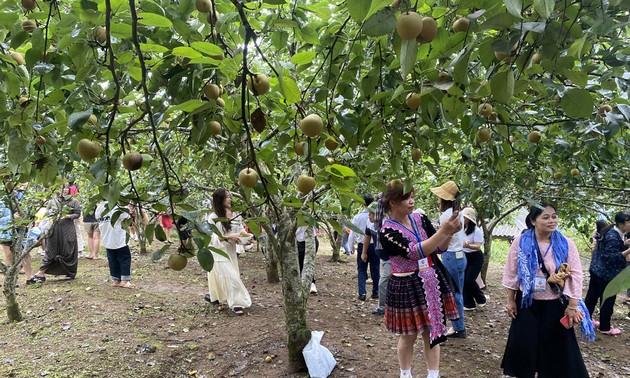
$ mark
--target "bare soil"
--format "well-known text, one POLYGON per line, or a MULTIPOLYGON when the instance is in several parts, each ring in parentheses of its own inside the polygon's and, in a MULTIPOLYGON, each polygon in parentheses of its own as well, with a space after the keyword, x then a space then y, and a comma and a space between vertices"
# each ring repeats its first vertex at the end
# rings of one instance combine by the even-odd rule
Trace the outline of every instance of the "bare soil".
MULTIPOLYGON (((280 284, 267 284, 262 253, 246 253, 240 257, 242 278, 252 297, 253 304, 243 317, 232 316, 228 311, 220 311, 203 300, 207 279, 194 258, 190 260, 187 268, 180 272, 167 269, 165 259, 154 264, 148 256, 134 255, 132 266, 136 289, 113 288, 109 286, 107 261, 81 259, 77 278, 71 282, 50 277, 42 287, 24 287, 25 276, 20 276, 19 299, 25 319, 22 323, 7 324, 3 300, 0 310, 0 377, 308 377, 306 373, 292 375, 287 373, 283 304, 280 284)), ((331 377, 397 377, 399 373, 396 355, 396 337, 385 330, 382 318, 371 313, 377 301, 360 302, 356 294, 356 265, 354 255, 345 263, 331 263, 324 250, 316 259, 316 276, 319 295, 310 297, 308 304, 309 328, 326 332, 322 342, 334 355, 338 364, 331 377)), ((486 291, 491 299, 486 307, 467 314, 468 339, 449 341, 442 346, 441 377, 501 377, 500 362, 506 340, 509 323, 503 311, 504 291, 500 285, 501 265, 491 265, 486 291)), ((580 343, 591 377, 630 377, 628 358, 630 342, 630 321, 625 319, 628 309, 619 295, 612 323, 623 330, 622 336, 612 337, 599 334, 594 343, 580 343)), ((421 353, 421 348, 417 348, 413 366, 416 376, 423 377, 426 368, 421 353)), ((33 264, 35 269, 39 261, 38 255, 33 264)))

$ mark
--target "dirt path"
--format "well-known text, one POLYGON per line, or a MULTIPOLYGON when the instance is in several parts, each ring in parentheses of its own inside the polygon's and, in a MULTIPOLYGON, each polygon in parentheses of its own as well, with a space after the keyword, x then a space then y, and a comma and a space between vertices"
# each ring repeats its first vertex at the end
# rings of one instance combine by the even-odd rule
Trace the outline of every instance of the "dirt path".
MULTIPOLYGON (((193 259, 182 273, 165 268, 165 261, 154 263, 147 257, 135 256, 132 265, 134 281, 139 288, 133 290, 109 287, 106 259, 94 261, 81 259, 77 280, 60 282, 51 277, 42 288, 23 287, 24 277, 20 277, 19 299, 26 320, 18 324, 6 324, 5 320, 0 326, 0 377, 286 377, 286 358, 281 287, 267 283, 261 253, 248 253, 240 258, 243 281, 250 291, 254 303, 245 316, 233 317, 206 304, 203 299, 206 284, 205 275, 193 259), (273 356, 270 363, 265 362, 266 356, 273 356)), ((396 338, 384 329, 382 318, 370 314, 377 301, 360 302, 356 297, 356 265, 353 259, 346 263, 328 263, 328 256, 320 255, 317 259, 316 277, 319 295, 310 297, 308 315, 310 329, 327 331, 322 342, 333 352, 338 364, 331 377, 397 377, 396 338)), ((489 305, 467 316, 468 339, 447 342, 442 348, 441 377, 500 377, 500 361, 507 334, 508 321, 502 310, 504 293, 498 284, 502 267, 493 265, 489 275, 489 305)), ((619 337, 598 337, 594 343, 581 343, 584 357, 592 377, 630 377, 628 360, 630 321, 624 319, 626 309, 619 297, 613 322, 625 332, 619 337)), ((424 376, 425 366, 419 349, 412 365, 418 377, 424 376)), ((2 308, 2 319, 6 319, 2 308)))

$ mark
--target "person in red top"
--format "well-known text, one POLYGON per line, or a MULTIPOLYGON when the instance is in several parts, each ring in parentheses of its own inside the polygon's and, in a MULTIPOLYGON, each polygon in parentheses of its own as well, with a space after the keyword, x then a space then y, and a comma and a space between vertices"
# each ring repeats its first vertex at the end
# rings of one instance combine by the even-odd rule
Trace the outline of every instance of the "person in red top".
POLYGON ((168 214, 164 213, 161 213, 158 215, 160 219, 160 223, 165 233, 166 237, 166 243, 172 243, 171 234, 173 226, 173 222, 171 218, 168 214))
MULTIPOLYGON (((383 221, 377 242, 390 257, 392 272, 387 291, 385 314, 385 323, 388 330, 399 335, 397 350, 401 374, 400 378, 410 378, 415 341, 420 333, 423 341, 423 350, 428 370, 428 378, 439 378, 440 343, 446 340, 445 319, 455 319, 459 316, 451 286, 448 282, 448 274, 439 259, 432 255, 446 250, 452 235, 461 229, 461 222, 458 213, 445 220, 439 230, 429 238, 423 226, 421 215, 414 212, 414 191, 404 192, 402 180, 392 180, 387 185, 387 191, 380 201, 384 211, 389 214, 389 219, 383 221)), ((381 223, 378 218, 375 223, 381 223)))

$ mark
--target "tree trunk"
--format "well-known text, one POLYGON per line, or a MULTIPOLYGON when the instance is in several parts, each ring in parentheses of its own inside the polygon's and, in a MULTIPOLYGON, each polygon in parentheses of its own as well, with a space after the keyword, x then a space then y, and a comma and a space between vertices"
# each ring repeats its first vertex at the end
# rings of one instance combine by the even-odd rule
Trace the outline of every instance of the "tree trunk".
POLYGON ((23 318, 17 298, 15 290, 15 286, 18 278, 18 273, 19 261, 14 261, 13 266, 7 267, 6 272, 4 285, 3 289, 3 293, 5 297, 7 316, 9 322, 19 322, 23 320, 23 318))
MULTIPOLYGON (((483 247, 484 255, 484 259, 481 272, 481 276, 483 281, 486 282, 486 280, 487 272, 492 253, 492 239, 491 234, 489 235, 484 235, 484 243, 483 247)), ((484 234, 486 233, 484 229, 484 234)))
MULTIPOLYGON (((306 322, 306 315, 307 295, 303 286, 303 279, 299 273, 299 268, 295 236, 296 226, 289 212, 282 212, 277 224, 277 232, 281 237, 276 245, 280 248, 276 251, 282 274, 282 285, 284 301, 285 322, 287 334, 287 340, 289 367, 290 372, 306 371, 306 366, 302 353, 303 349, 310 339, 310 331, 306 322)), ((311 279, 312 277, 312 265, 314 257, 310 261, 311 279)), ((307 270, 307 257, 303 268, 307 270)))
MULTIPOLYGON (((262 252, 265 258, 267 281, 269 283, 276 283, 280 282, 280 277, 278 267, 278 261, 277 256, 269 239, 269 232, 266 236, 260 243, 262 252)), ((273 232, 271 227, 269 231, 273 232)))
POLYGON ((339 234, 327 223, 323 223, 324 228, 324 232, 325 232, 330 243, 332 250, 332 254, 330 262, 340 262, 340 251, 343 237, 339 234), (333 236, 336 235, 336 238, 333 236))
POLYGON ((138 222, 136 226, 140 250, 140 254, 147 254, 147 240, 145 232, 146 227, 147 223, 145 218, 146 214, 143 209, 139 205, 138 217, 137 215, 138 222))
POLYGON ((340 252, 342 245, 343 236, 341 234, 337 233, 336 232, 336 237, 334 241, 331 241, 332 248, 332 256, 330 261, 337 262, 341 261, 340 260, 340 256, 341 256, 340 252))

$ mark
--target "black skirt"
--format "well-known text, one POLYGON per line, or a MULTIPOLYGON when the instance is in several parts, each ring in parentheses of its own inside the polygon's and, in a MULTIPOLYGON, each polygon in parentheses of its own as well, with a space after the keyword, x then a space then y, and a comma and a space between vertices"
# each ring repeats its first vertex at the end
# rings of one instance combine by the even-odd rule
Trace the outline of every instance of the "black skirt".
POLYGON ((522 378, 535 377, 537 372, 539 378, 576 378, 589 377, 581 353, 575 333, 574 328, 566 329, 559 321, 564 315, 564 308, 558 300, 534 300, 532 305, 526 309, 520 308, 521 298, 521 292, 519 292, 516 299, 518 305, 517 316, 511 323, 506 347, 501 366, 505 375, 522 378))

